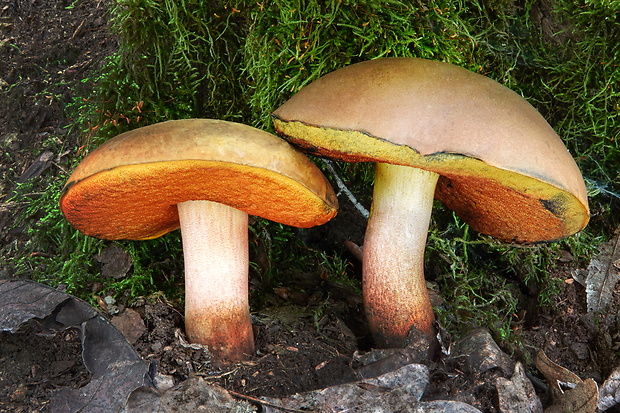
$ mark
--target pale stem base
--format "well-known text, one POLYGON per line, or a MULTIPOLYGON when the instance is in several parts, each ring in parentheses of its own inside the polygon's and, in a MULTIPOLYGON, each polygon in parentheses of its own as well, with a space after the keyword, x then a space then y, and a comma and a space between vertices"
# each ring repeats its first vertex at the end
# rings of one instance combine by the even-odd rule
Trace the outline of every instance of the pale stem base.
POLYGON ((363 286, 365 309, 371 330, 378 346, 383 347, 402 347, 405 343, 413 326, 426 336, 434 335, 434 316, 424 276, 424 254, 435 189, 439 175, 435 173, 415 168, 377 163, 372 208, 365 236, 363 255, 363 286))
POLYGON ((185 269, 185 319, 186 333, 190 342, 207 345, 214 357, 220 360, 238 361, 246 358, 254 353, 254 343, 249 311, 248 292, 248 217, 247 213, 225 205, 208 201, 189 201, 178 204, 178 208, 184 253, 185 269))

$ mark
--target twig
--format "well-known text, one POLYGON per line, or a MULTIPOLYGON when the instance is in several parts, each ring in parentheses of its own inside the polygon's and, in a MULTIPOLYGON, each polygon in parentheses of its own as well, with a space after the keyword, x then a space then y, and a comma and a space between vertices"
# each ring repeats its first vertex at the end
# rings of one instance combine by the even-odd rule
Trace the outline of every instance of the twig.
POLYGON ((344 244, 347 249, 359 262, 363 262, 363 247, 361 247, 349 240, 344 240, 344 244))
POLYGON ((85 23, 85 20, 82 20, 82 21, 75 31, 74 30, 73 34, 70 39, 71 40, 75 39, 78 34, 79 34, 85 23))
POLYGON ((606 195, 612 196, 617 198, 620 199, 620 195, 616 193, 610 191, 606 189, 604 184, 601 184, 593 180, 586 177, 584 179, 587 184, 591 187, 600 192, 606 195))
POLYGON ((338 187, 347 197, 364 218, 368 219, 369 215, 369 211, 356 199, 353 193, 349 190, 344 182, 340 177, 333 166, 332 162, 329 160, 321 158, 322 161, 326 167, 330 172, 334 178, 338 187))
POLYGON ((206 380, 214 380, 220 379, 229 375, 236 373, 239 369, 239 367, 238 367, 234 369, 233 370, 222 373, 218 375, 212 375, 198 372, 193 374, 193 375, 197 376, 202 377, 206 380))
POLYGON ((8 201, 6 202, 0 203, 0 212, 6 212, 20 204, 18 202, 8 201))
POLYGON ((284 411, 298 413, 303 413, 314 412, 317 410, 300 410, 296 409, 288 408, 256 398, 238 393, 228 390, 228 391, 232 396, 248 401, 261 405, 261 404, 266 406, 284 411))
MULTIPOLYGON (((49 166, 53 158, 53 153, 50 151, 45 151, 30 165, 16 181, 14 188, 3 198, 7 201, 1 204, 0 205, 0 212, 7 212, 7 207, 13 206, 14 200, 19 194, 17 184, 22 184, 41 175, 49 166)), ((0 229, 3 229, 8 219, 8 215, 0 215, 0 229)), ((28 194, 22 194, 22 198, 28 196, 28 194)))

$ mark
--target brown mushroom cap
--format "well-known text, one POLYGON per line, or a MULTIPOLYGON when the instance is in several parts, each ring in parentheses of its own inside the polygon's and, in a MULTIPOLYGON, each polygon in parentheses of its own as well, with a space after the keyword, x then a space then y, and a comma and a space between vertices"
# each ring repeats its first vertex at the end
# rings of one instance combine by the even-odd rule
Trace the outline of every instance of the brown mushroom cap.
POLYGON ((274 122, 278 133, 309 152, 347 161, 371 161, 411 166, 433 171, 441 175, 434 195, 478 231, 506 241, 526 242, 549 241, 563 238, 584 228, 590 218, 585 185, 578 167, 561 140, 544 119, 526 100, 511 90, 488 78, 446 63, 414 58, 384 58, 352 65, 328 74, 305 87, 274 112, 274 122))
POLYGON ((309 227, 325 223, 336 214, 337 199, 325 177, 311 161, 284 141, 271 134, 246 125, 224 121, 204 119, 190 119, 164 122, 124 133, 108 141, 89 154, 77 167, 66 184, 60 199, 60 207, 68 221, 84 234, 106 239, 148 239, 157 237, 180 227, 176 204, 190 200, 208 200, 228 205, 251 214, 289 225, 300 227, 309 227))

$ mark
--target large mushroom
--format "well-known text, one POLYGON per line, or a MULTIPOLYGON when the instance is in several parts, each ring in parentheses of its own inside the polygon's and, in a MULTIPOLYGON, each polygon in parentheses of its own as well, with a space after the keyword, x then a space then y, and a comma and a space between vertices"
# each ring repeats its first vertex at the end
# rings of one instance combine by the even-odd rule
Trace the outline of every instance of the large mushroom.
POLYGON ((584 181, 576 164, 560 139, 540 114, 521 96, 491 79, 447 63, 413 58, 384 58, 351 65, 332 72, 306 86, 273 113, 277 133, 306 151, 329 158, 351 162, 371 161, 377 163, 372 208, 365 236, 363 254, 363 286, 366 314, 377 345, 384 347, 401 347, 414 327, 432 342, 434 316, 424 278, 424 252, 433 199, 437 198, 454 211, 475 230, 509 242, 527 243, 558 240, 583 229, 590 218, 584 181))
POLYGON ((110 240, 128 239, 142 240, 155 238, 181 227, 185 266, 185 318, 186 332, 191 342, 206 344, 218 360, 238 361, 254 353, 254 343, 248 303, 248 213, 289 225, 306 228, 325 223, 336 214, 337 200, 329 183, 317 167, 283 140, 271 134, 242 124, 208 119, 191 119, 164 122, 126 132, 108 141, 89 154, 78 166, 70 177, 61 195, 60 206, 67 220, 83 234, 110 240))

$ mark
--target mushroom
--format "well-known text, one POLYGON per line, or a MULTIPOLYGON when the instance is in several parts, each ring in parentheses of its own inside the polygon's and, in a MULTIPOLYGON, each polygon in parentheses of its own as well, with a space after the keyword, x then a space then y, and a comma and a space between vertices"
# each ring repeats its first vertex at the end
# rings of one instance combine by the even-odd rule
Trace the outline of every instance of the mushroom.
POLYGON ((271 134, 242 124, 208 119, 189 119, 164 122, 126 132, 108 141, 89 154, 73 172, 63 190, 60 200, 61 209, 68 221, 83 234, 110 240, 128 239, 143 240, 155 238, 180 227, 184 253, 185 275, 185 326, 189 341, 207 345, 215 358, 224 361, 239 361, 254 353, 254 343, 248 303, 248 213, 289 225, 306 228, 325 223, 336 214, 337 200, 329 183, 317 167, 305 156, 283 140, 271 134))
POLYGON ((273 117, 277 133, 308 152, 338 160, 353 162, 371 161, 376 163, 372 210, 367 226, 363 251, 363 288, 366 315, 377 346, 398 347, 405 345, 414 328, 433 344, 434 316, 424 278, 424 252, 433 199, 437 198, 477 231, 508 242, 527 243, 558 240, 583 229, 590 218, 585 185, 577 165, 560 139, 541 115, 521 96, 491 79, 450 64, 417 58, 382 58, 351 65, 328 74, 303 88, 274 112, 273 117))

